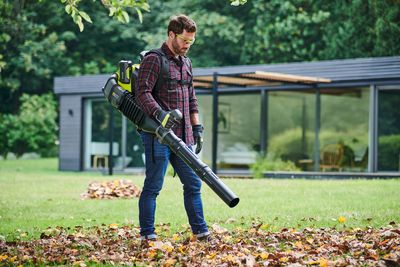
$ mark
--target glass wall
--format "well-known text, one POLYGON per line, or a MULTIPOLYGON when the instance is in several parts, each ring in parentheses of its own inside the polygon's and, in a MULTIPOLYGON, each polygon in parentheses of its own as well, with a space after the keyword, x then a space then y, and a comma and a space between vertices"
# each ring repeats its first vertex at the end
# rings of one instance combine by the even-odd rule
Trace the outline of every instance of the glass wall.
POLYGON ((255 94, 225 95, 219 96, 218 127, 218 139, 217 162, 219 168, 246 168, 256 160, 260 147, 260 112, 261 104, 260 93, 255 94))
POLYGON ((212 99, 212 95, 203 95, 197 94, 199 109, 199 115, 200 121, 204 128, 204 134, 203 138, 204 140, 203 147, 201 151, 198 155, 203 162, 210 166, 211 166, 212 162, 212 134, 213 116, 212 99))
MULTIPOLYGON (((290 161, 303 171, 335 171, 366 172, 368 167, 369 122, 370 88, 320 89, 319 103, 315 91, 267 91, 266 151, 270 160, 279 160, 290 161), (319 121, 319 141, 316 145, 316 130, 319 121), (319 107, 321 114, 316 114, 319 107)), ((222 169, 248 168, 250 164, 254 163, 260 151, 260 127, 261 93, 247 94, 219 94, 217 168, 222 169)), ((378 89, 378 138, 377 171, 400 171, 400 110, 398 106, 400 102, 400 87, 382 88, 378 89)), ((104 99, 86 99, 84 103, 84 170, 95 170, 109 168, 109 105, 104 99)), ((144 150, 135 126, 114 109, 114 128, 113 161, 115 170, 144 167, 144 150)), ((213 95, 200 95, 198 97, 201 122, 205 127, 203 149, 199 156, 208 166, 212 165, 212 151, 213 95)))
POLYGON ((367 171, 368 162, 369 100, 370 93, 369 88, 347 88, 343 89, 327 89, 321 90, 321 113, 319 143, 320 143, 320 171, 367 171))
MULTIPOLYGON (((260 113, 260 93, 256 94, 224 95, 219 95, 218 132, 217 168, 248 168, 251 163, 255 162, 257 156, 259 151, 260 113)), ((210 166, 212 162, 212 132, 213 116, 212 95, 197 95, 200 109, 200 119, 203 124, 205 129, 204 142, 204 147, 200 156, 203 161, 210 166)))
MULTIPOLYGON (((110 152, 109 139, 109 135, 110 107, 109 103, 102 99, 86 99, 84 103, 84 163, 83 165, 85 170, 98 170, 107 169, 111 163, 109 156, 110 152)), ((136 131, 136 127, 128 120, 126 120, 118 111, 113 110, 114 127, 113 148, 113 156, 112 160, 114 169, 121 170, 131 167, 143 167, 144 165, 142 154, 143 154, 143 148, 141 144, 140 138, 136 131)))
POLYGON ((141 139, 136 127, 132 122, 125 118, 122 119, 126 120, 127 126, 127 130, 126 151, 125 168, 133 168, 144 167, 145 160, 144 151, 144 147, 143 147, 141 139))
POLYGON ((400 171, 400 111, 399 107, 400 103, 400 87, 395 88, 381 88, 378 92, 378 164, 378 171, 400 171))
POLYGON ((268 94, 267 139, 267 153, 270 160, 278 160, 289 161, 296 165, 300 170, 312 170, 314 162, 313 155, 315 139, 315 91, 304 92, 296 91, 270 91, 268 94))

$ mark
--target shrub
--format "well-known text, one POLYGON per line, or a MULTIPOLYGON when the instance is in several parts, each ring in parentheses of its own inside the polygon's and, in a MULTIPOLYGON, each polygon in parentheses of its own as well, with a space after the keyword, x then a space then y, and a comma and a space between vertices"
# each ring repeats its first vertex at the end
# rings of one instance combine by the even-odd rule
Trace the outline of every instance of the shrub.
POLYGON ((400 165, 399 167, 400 161, 400 135, 389 135, 387 136, 383 136, 379 137, 378 152, 378 170, 387 171, 399 171, 400 165))
POLYGON ((333 130, 325 130, 321 131, 320 136, 320 147, 322 148, 327 145, 330 144, 340 143, 344 145, 349 146, 353 151, 364 152, 368 145, 368 132, 364 129, 357 129, 356 127, 350 131, 346 132, 340 132, 333 130))
POLYGON ((18 159, 20 157, 25 153, 30 152, 36 152, 43 156, 53 156, 56 146, 55 142, 57 137, 57 128, 56 119, 57 115, 56 108, 56 103, 51 94, 48 94, 40 96, 34 95, 32 96, 24 94, 21 98, 21 107, 18 115, 2 115, 6 119, 1 121, 0 132, 4 131, 6 140, 1 142, 2 154, 10 152, 14 153, 18 159))
POLYGON ((6 159, 7 157, 7 155, 10 151, 10 146, 8 141, 7 134, 8 130, 11 128, 13 116, 8 114, 0 114, 0 136, 3 138, 0 138, 0 154, 2 157, 6 159))
POLYGON ((299 161, 298 160, 310 157, 312 153, 315 136, 313 132, 306 132, 306 145, 305 152, 302 146, 302 132, 301 128, 293 128, 273 137, 269 142, 268 153, 273 155, 284 160, 289 160, 295 162, 299 161))
POLYGON ((300 171, 300 170, 293 162, 289 161, 285 161, 279 158, 275 158, 270 154, 265 157, 259 157, 254 164, 252 164, 250 168, 255 178, 263 178, 263 173, 266 171, 300 171))
MULTIPOLYGON (((314 132, 306 132, 305 139, 306 147, 303 149, 302 142, 302 132, 301 128, 293 128, 271 138, 269 142, 268 152, 284 160, 289 160, 296 163, 301 159, 312 158, 314 153, 315 136, 314 132)), ((368 133, 356 127, 348 132, 340 132, 328 129, 321 131, 319 136, 321 151, 326 145, 333 144, 342 144, 347 147, 346 154, 346 164, 349 165, 349 163, 354 156, 354 151, 362 155, 368 146, 368 133)))

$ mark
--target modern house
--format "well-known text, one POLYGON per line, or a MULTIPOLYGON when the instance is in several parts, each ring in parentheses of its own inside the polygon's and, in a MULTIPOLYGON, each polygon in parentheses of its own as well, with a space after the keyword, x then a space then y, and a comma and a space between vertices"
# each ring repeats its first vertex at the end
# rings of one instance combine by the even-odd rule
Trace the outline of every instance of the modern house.
MULTIPOLYGON (((225 170, 246 170, 260 155, 267 155, 271 162, 277 160, 290 161, 305 173, 309 172, 362 173, 389 173, 400 174, 400 56, 392 57, 368 58, 280 64, 203 68, 194 68, 194 83, 200 107, 200 118, 205 128, 205 146, 199 157, 219 173, 225 170)), ((140 170, 144 167, 143 149, 134 125, 112 108, 104 98, 101 89, 110 75, 87 75, 78 77, 55 77, 54 90, 60 101, 60 136, 59 169, 75 171, 104 170, 111 167, 115 170, 140 170)))

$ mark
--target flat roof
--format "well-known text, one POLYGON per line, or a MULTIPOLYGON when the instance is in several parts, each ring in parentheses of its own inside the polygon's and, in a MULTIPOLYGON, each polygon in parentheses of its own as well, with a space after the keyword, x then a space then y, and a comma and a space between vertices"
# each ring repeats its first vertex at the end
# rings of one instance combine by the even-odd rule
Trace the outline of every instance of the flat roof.
MULTIPOLYGON (((271 64, 201 68, 193 68, 194 76, 195 88, 199 89, 204 88, 212 88, 213 74, 218 73, 218 79, 219 87, 234 87, 244 91, 248 88, 266 87, 281 88, 291 86, 291 84, 309 85, 310 84, 332 84, 332 86, 344 83, 356 82, 360 86, 382 81, 391 81, 400 82, 400 56, 384 57, 329 60, 310 62, 302 62, 271 64), (295 80, 296 77, 306 77, 310 81, 300 80, 295 80), (285 80, 284 75, 288 77, 293 76, 293 80, 285 80), (270 78, 279 74, 281 78, 270 78), (270 74, 269 78, 266 74, 270 74)), ((100 75, 66 76, 54 78, 54 92, 57 94, 94 94, 101 93, 101 89, 111 74, 102 74, 100 75)))

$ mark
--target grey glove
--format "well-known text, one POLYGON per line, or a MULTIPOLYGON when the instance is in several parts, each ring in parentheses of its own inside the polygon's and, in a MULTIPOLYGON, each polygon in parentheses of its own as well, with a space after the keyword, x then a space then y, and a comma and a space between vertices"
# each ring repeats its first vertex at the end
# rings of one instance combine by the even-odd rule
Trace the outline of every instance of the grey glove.
POLYGON ((202 125, 201 124, 197 124, 192 126, 193 136, 195 141, 196 147, 195 153, 197 154, 200 153, 201 150, 203 145, 203 131, 204 129, 202 125))

